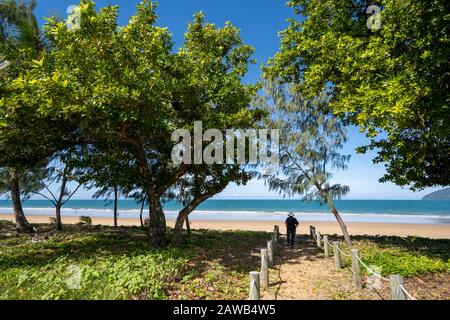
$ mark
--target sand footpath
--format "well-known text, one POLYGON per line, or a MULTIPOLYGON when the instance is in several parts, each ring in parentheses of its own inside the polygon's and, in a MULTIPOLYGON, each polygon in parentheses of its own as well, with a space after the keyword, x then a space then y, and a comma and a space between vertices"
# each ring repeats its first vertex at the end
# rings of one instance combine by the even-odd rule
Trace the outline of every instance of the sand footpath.
MULTIPOLYGON (((450 224, 409 224, 381 223, 347 222, 348 232, 353 235, 384 235, 407 236, 416 236, 432 238, 441 238, 450 239, 450 224)), ((236 221, 214 220, 192 220, 190 226, 194 229, 236 230, 265 231, 269 232, 273 230, 274 225, 279 225, 284 233, 283 225, 285 221, 236 221)), ((300 221, 300 227, 297 233, 309 234, 309 226, 313 225, 323 234, 340 234, 340 228, 336 222, 300 221)), ((42 215, 28 215, 27 218, 31 223, 48 223, 50 216, 42 215)), ((119 225, 127 226, 140 225, 139 218, 119 218, 119 225)), ((100 218, 92 217, 93 224, 110 225, 114 224, 112 218, 100 218)), ((79 217, 74 217, 65 216, 62 218, 64 224, 72 224, 79 221, 79 217)), ((0 214, 0 220, 6 220, 13 221, 13 216, 10 214, 0 214)), ((167 222, 168 226, 174 226, 174 221, 169 219, 167 222)))

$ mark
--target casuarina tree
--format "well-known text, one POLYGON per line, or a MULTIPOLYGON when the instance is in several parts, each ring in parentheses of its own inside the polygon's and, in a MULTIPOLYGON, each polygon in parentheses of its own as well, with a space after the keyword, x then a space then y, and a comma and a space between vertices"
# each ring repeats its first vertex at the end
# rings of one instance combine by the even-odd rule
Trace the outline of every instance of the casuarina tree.
POLYGON ((257 98, 255 103, 267 110, 268 115, 264 121, 266 127, 280 130, 280 163, 277 170, 267 171, 260 176, 265 179, 271 190, 275 190, 287 196, 303 195, 303 200, 318 200, 322 203, 326 203, 339 224, 347 245, 351 245, 351 240, 345 224, 332 201, 341 197, 350 191, 348 186, 332 183, 331 169, 346 169, 349 156, 340 154, 340 150, 347 139, 346 129, 342 122, 328 111, 328 97, 323 95, 310 99, 306 99, 290 85, 267 81, 265 87, 265 95, 257 98))

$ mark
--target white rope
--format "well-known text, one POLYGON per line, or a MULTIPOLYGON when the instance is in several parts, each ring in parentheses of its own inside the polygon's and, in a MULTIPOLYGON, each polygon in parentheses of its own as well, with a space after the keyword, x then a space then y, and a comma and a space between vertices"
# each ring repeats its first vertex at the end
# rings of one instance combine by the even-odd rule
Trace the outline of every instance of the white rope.
POLYGON ((357 260, 371 273, 375 275, 381 279, 386 281, 389 282, 390 282, 390 279, 387 278, 382 276, 382 275, 376 272, 369 267, 357 256, 356 255, 357 260))
POLYGON ((0 64, 0 71, 7 68, 11 63, 8 61, 1 61, 0 64))
MULTIPOLYGON (((379 278, 388 282, 390 282, 390 280, 388 278, 384 277, 380 274, 376 272, 365 264, 358 256, 356 256, 357 260, 371 273, 379 278)), ((339 247, 338 245, 337 247, 339 252, 343 255, 350 258, 351 254, 347 254, 342 251, 339 247)))
MULTIPOLYGON (((381 274, 376 272, 368 266, 356 255, 357 260, 372 274, 379 278, 388 282, 391 280, 387 278, 382 276, 381 274)), ((412 296, 402 285, 399 285, 400 288, 404 293, 410 300, 418 300, 412 296)), ((338 250, 343 256, 350 257, 351 255, 352 254, 347 254, 341 250, 339 246, 336 246, 338 250)), ((326 239, 322 240, 330 246, 330 242, 326 239)), ((318 233, 320 238, 320 234, 321 233, 317 232, 312 234, 314 235, 315 237, 318 233)))
POLYGON ((351 254, 347 254, 342 251, 339 247, 338 245, 337 247, 338 251, 344 256, 349 257, 351 256, 351 254))
POLYGON ((399 285, 400 289, 405 293, 410 300, 418 300, 412 296, 402 285, 399 285))

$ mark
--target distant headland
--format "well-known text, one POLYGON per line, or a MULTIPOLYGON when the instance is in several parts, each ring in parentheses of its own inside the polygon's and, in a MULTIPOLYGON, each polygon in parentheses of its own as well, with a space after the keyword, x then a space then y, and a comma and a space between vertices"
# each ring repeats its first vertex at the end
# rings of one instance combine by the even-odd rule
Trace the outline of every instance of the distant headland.
POLYGON ((450 200, 450 187, 444 189, 436 191, 424 196, 422 199, 423 200, 450 200))

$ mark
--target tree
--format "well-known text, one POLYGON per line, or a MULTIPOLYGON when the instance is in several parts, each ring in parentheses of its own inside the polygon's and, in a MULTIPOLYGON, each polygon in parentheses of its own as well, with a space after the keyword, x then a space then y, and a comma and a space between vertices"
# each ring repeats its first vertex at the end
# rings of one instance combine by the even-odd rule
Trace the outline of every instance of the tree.
POLYGON ((265 89, 265 95, 257 98, 255 104, 264 108, 268 113, 265 123, 266 127, 280 129, 280 160, 279 169, 271 173, 261 175, 267 182, 271 190, 275 190, 286 196, 303 195, 303 200, 318 200, 322 203, 326 203, 339 224, 347 245, 351 245, 351 240, 345 224, 334 205, 333 200, 340 198, 349 191, 349 187, 338 184, 331 184, 332 174, 328 171, 332 169, 346 169, 350 156, 340 154, 339 151, 347 139, 345 127, 341 121, 327 111, 328 97, 324 95, 311 99, 306 99, 290 85, 285 85, 274 82, 266 82, 265 89))
POLYGON ((146 193, 142 191, 142 188, 141 190, 133 192, 129 194, 128 195, 129 198, 133 199, 138 203, 140 204, 140 212, 139 216, 140 220, 140 224, 141 228, 144 228, 145 226, 143 216, 145 205, 148 205, 146 193))
POLYGON ((55 207, 56 224, 57 230, 62 230, 61 208, 74 196, 83 183, 78 183, 77 187, 72 191, 68 189, 67 185, 71 180, 75 180, 75 177, 80 174, 71 165, 67 159, 64 159, 71 153, 67 153, 56 157, 53 161, 53 165, 50 165, 39 173, 35 174, 35 179, 39 179, 42 185, 41 189, 45 188, 49 195, 44 194, 40 189, 33 192, 50 201, 55 207), (60 182, 59 192, 55 195, 50 189, 50 185, 55 185, 60 182))
MULTIPOLYGON (((13 78, 27 67, 26 61, 35 57, 44 46, 33 12, 36 5, 36 1, 26 1, 2 0, 0 6, 0 97, 4 97, 10 93, 7 86, 13 78)), ((22 207, 21 194, 26 197, 30 194, 23 190, 36 185, 25 180, 27 184, 22 190, 20 184, 21 176, 27 175, 28 171, 15 162, 4 158, 10 158, 11 154, 26 154, 26 149, 21 150, 17 149, 17 141, 20 135, 15 135, 16 137, 12 143, 8 146, 5 139, 0 136, 0 150, 3 152, 0 161, 2 164, 3 185, 1 189, 10 191, 13 204, 16 227, 19 232, 33 232, 34 228, 30 225, 25 216, 22 207)), ((0 117, 0 129, 3 120, 0 117)))
POLYGON ((71 164, 79 169, 79 173, 76 179, 81 183, 84 183, 88 189, 97 189, 92 198, 96 199, 113 196, 113 200, 114 210, 113 214, 114 220, 114 226, 118 227, 118 200, 120 195, 127 197, 135 197, 136 189, 142 189, 142 186, 138 184, 139 178, 139 172, 137 167, 133 165, 133 159, 126 155, 128 154, 122 151, 110 143, 97 144, 97 147, 91 146, 81 148, 76 157, 71 159, 71 164))
POLYGON ((449 21, 450 6, 448 1, 409 0, 388 0, 368 2, 364 0, 293 0, 288 3, 302 19, 291 19, 289 27, 282 32, 280 52, 271 60, 265 70, 266 77, 281 77, 287 82, 295 82, 297 89, 310 98, 326 90, 330 97, 330 106, 335 114, 356 125, 372 139, 370 145, 359 148, 360 153, 370 148, 378 151, 378 156, 373 160, 377 163, 385 163, 387 173, 380 181, 392 181, 399 185, 419 189, 431 186, 450 186, 450 172, 441 168, 450 168, 450 126, 448 57, 450 56, 449 21), (368 4, 380 6, 368 8, 368 4), (376 20, 381 17, 380 25, 376 20))
MULTIPOLYGON (((115 146, 111 152, 121 149, 125 157, 132 160, 122 174, 131 181, 135 175, 127 176, 128 169, 139 172, 138 181, 133 181, 145 191, 149 205, 150 221, 149 231, 151 244, 163 247, 166 243, 166 222, 160 199, 189 169, 189 165, 174 166, 171 162, 172 141, 171 134, 175 128, 186 128, 191 129, 195 120, 201 120, 205 129, 216 128, 220 130, 231 127, 246 128, 253 122, 254 111, 247 109, 256 90, 255 86, 243 84, 242 79, 247 71, 253 49, 242 43, 238 29, 227 23, 222 29, 204 22, 203 15, 198 14, 189 26, 184 46, 177 52, 173 51, 170 36, 166 28, 154 26, 156 18, 154 3, 143 1, 127 25, 119 28, 116 23, 118 7, 109 6, 96 12, 92 1, 82 0, 80 4, 81 23, 79 28, 70 29, 61 21, 50 19, 45 29, 52 51, 35 62, 32 69, 14 80, 14 89, 22 94, 2 102, 16 108, 25 104, 30 111, 26 114, 28 126, 44 119, 57 119, 74 126, 76 130, 65 132, 64 136, 69 136, 65 141, 97 147, 103 144, 115 146), (70 139, 70 133, 76 133, 76 139, 70 139)), ((8 122, 19 120, 12 112, 5 115, 8 122)), ((110 150, 100 148, 104 153, 110 150)))
POLYGON ((0 38, 1 42, 12 42, 15 48, 28 49, 28 48, 41 49, 45 48, 44 41, 38 27, 37 21, 33 13, 36 6, 36 0, 0 0, 0 38))
POLYGON ((17 232, 30 233, 35 232, 34 228, 27 220, 23 211, 22 204, 22 200, 27 200, 33 194, 43 189, 44 187, 39 178, 46 166, 38 166, 30 170, 21 170, 17 168, 9 168, 11 167, 0 168, 0 195, 9 193, 12 201, 17 232))
POLYGON ((182 207, 177 217, 174 230, 174 239, 176 243, 181 243, 182 237, 182 231, 184 223, 188 223, 188 217, 200 204, 221 192, 232 182, 244 185, 253 177, 254 173, 245 171, 238 165, 203 165, 196 166, 185 176, 179 180, 178 185, 180 191, 177 197, 178 202, 182 203, 182 207))
MULTIPOLYGON (((180 183, 179 192, 179 201, 183 206, 184 208, 187 204, 188 199, 189 195, 190 194, 186 192, 186 185, 185 181, 181 181, 180 183)), ((191 234, 191 231, 189 217, 188 215, 185 219, 186 229, 188 234, 191 234)))

